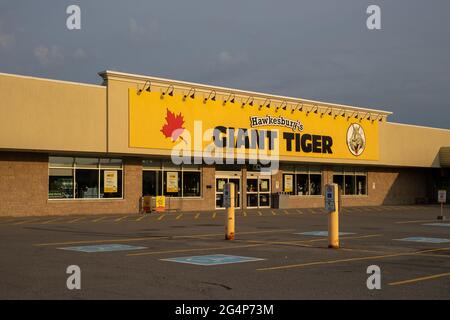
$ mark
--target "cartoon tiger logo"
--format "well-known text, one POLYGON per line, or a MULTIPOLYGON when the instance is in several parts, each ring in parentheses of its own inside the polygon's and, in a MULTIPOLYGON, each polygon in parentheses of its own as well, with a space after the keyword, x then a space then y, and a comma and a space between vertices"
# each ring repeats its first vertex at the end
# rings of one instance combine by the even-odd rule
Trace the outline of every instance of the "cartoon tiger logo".
POLYGON ((356 123, 352 123, 348 129, 347 134, 347 145, 349 149, 349 150, 353 155, 358 156, 362 154, 365 148, 366 144, 366 140, 364 131, 360 124, 356 123))

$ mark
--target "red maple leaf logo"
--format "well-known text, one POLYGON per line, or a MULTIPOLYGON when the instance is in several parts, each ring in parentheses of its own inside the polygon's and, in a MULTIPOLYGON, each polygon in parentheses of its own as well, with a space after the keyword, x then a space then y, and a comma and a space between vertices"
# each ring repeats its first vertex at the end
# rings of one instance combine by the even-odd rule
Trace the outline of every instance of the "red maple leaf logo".
POLYGON ((177 140, 178 136, 179 137, 183 140, 180 136, 181 135, 185 128, 183 127, 184 121, 182 114, 180 113, 177 115, 167 109, 166 118, 166 122, 160 131, 161 131, 166 138, 171 138, 173 142, 177 140))

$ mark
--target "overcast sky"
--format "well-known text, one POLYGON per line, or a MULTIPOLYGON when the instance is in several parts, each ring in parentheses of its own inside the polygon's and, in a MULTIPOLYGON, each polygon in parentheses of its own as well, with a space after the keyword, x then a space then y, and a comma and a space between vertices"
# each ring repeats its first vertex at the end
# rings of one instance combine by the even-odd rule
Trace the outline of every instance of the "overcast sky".
POLYGON ((118 1, 106 0, 72 1, 64 0, 0 0, 0 72, 12 73, 81 82, 100 83, 97 72, 107 69, 163 77, 242 89, 393 111, 391 121, 438 127, 450 129, 450 0, 421 1, 413 0, 368 1, 364 0, 271 0, 231 0, 223 1, 203 0, 160 1, 138 0, 118 1), (81 7, 81 30, 70 31, 66 27, 66 7, 75 3, 81 7), (381 9, 381 30, 368 30, 366 26, 366 9, 371 4, 379 5, 381 9))

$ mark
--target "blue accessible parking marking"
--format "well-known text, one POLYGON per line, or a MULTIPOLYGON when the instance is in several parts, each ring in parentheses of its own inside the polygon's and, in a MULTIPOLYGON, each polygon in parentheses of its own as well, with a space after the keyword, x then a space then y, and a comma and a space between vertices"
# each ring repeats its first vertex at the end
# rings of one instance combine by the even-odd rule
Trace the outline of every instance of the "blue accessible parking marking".
POLYGON ((82 252, 86 252, 90 253, 95 252, 103 252, 120 251, 135 250, 146 249, 146 247, 134 246, 118 244, 106 244, 102 245, 78 246, 68 247, 58 248, 64 250, 68 250, 82 252))
POLYGON ((427 223, 422 225, 433 226, 446 227, 450 227, 450 223, 427 223))
POLYGON ((446 243, 450 242, 450 239, 440 238, 419 237, 418 237, 409 237, 400 239, 395 239, 393 240, 404 241, 416 242, 431 243, 446 243))
MULTIPOLYGON (((306 235, 315 236, 328 236, 328 231, 308 231, 310 232, 293 233, 296 234, 306 235)), ((349 235, 354 234, 356 233, 344 232, 339 232, 339 235, 349 235)))
POLYGON ((159 259, 163 261, 167 261, 183 263, 206 266, 217 265, 238 263, 256 261, 265 260, 265 259, 250 257, 237 256, 229 255, 218 254, 214 255, 210 255, 194 256, 171 258, 165 259, 159 259))

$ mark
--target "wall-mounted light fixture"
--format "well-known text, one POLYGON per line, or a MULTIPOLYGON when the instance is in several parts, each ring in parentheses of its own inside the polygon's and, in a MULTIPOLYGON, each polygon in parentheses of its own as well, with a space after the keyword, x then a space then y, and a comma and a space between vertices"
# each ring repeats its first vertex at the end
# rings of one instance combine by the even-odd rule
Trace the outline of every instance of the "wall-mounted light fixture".
POLYGON ((187 94, 186 93, 183 97, 183 101, 185 101, 188 96, 192 99, 196 98, 195 97, 195 90, 196 92, 195 88, 190 88, 190 89, 187 94))
POLYGON ((225 100, 224 98, 223 105, 224 105, 228 102, 234 103, 235 101, 235 95, 232 93, 231 92, 225 100))
POLYGON ((208 99, 209 100, 215 101, 216 99, 216 92, 217 91, 213 90, 209 93, 208 97, 204 98, 203 102, 206 103, 208 99))
POLYGON ((163 99, 165 95, 173 96, 174 91, 174 87, 173 85, 169 85, 166 90, 166 91, 161 93, 161 99, 163 99))
POLYGON ((313 111, 316 115, 318 112, 319 107, 317 106, 315 106, 315 110, 313 111))
POLYGON ((270 108, 270 101, 271 103, 270 99, 266 98, 264 102, 261 104, 260 103, 259 110, 261 110, 261 109, 264 105, 268 108, 270 108))
POLYGON ((148 92, 151 92, 151 83, 148 79, 146 82, 145 80, 144 86, 140 89, 138 90, 137 94, 140 95, 144 90, 148 92), (146 87, 147 85, 148 83, 148 87, 146 87))
POLYGON ((244 103, 243 101, 241 106, 243 109, 245 105, 248 104, 251 106, 253 106, 253 99, 254 101, 253 97, 248 97, 246 101, 244 103))

